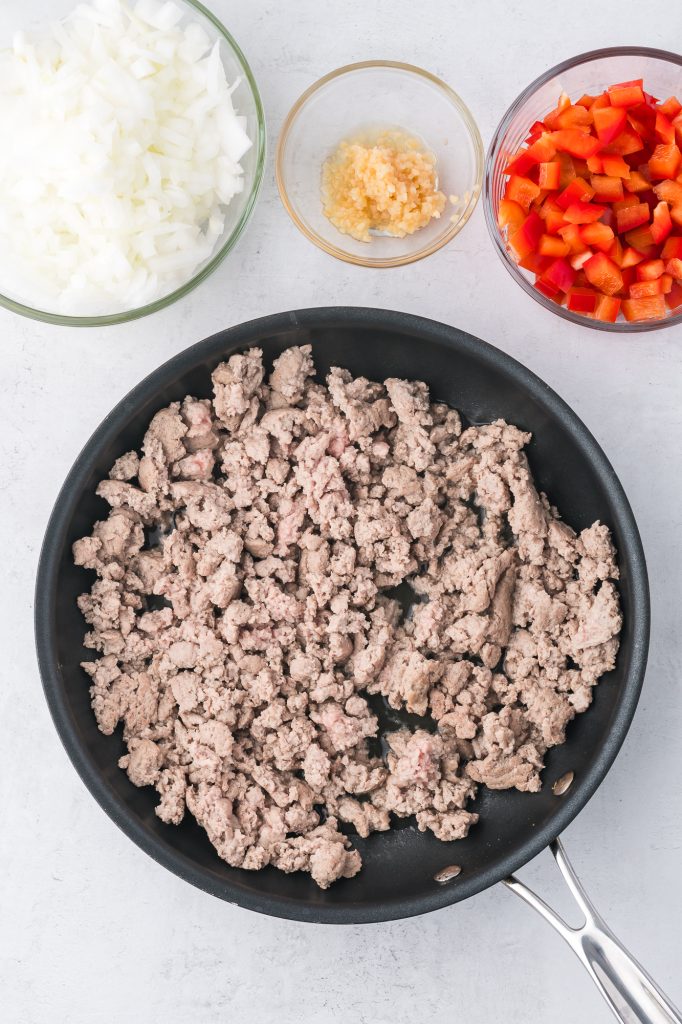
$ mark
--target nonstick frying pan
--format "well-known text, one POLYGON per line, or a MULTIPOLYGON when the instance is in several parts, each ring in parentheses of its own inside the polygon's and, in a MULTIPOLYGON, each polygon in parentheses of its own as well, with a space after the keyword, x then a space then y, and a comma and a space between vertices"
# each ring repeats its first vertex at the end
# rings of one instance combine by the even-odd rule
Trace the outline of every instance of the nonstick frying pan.
POLYGON ((36 591, 36 637, 43 684, 56 727, 80 776, 106 812, 142 849, 179 876, 222 899, 262 913, 309 922, 344 923, 378 922, 424 913, 458 902, 502 880, 549 918, 579 954, 615 1010, 620 1000, 633 1008, 636 1020, 657 1024, 681 1020, 643 971, 629 958, 581 894, 557 838, 593 794, 613 762, 632 719, 644 677, 649 633, 649 601, 645 559, 634 518, 618 478, 595 440, 573 412, 549 387, 509 356, 455 328, 398 312, 342 307, 283 313, 234 327, 192 347, 160 367, 128 395, 101 424, 76 461, 57 500, 44 540, 36 591), (286 875, 270 868, 255 873, 232 868, 220 860, 203 831, 189 815, 179 827, 168 826, 155 817, 155 791, 135 788, 116 764, 124 750, 120 733, 107 737, 99 733, 90 706, 87 678, 78 664, 93 654, 82 647, 84 625, 75 598, 91 585, 91 574, 72 564, 71 547, 109 508, 94 490, 119 455, 138 446, 154 412, 187 394, 210 395, 210 371, 231 353, 258 344, 269 362, 288 346, 311 343, 320 376, 334 364, 377 380, 392 376, 426 380, 434 398, 458 408, 471 423, 503 417, 534 434, 528 453, 535 480, 578 531, 599 518, 611 528, 619 554, 624 627, 617 665, 597 686, 592 707, 569 726, 567 743, 549 752, 540 793, 480 791, 475 803, 482 819, 466 839, 448 845, 409 826, 355 841, 363 856, 362 872, 321 892, 306 874, 286 875), (570 930, 511 874, 550 844, 587 916, 584 929, 570 930), (446 883, 434 878, 454 863, 462 869, 446 883))

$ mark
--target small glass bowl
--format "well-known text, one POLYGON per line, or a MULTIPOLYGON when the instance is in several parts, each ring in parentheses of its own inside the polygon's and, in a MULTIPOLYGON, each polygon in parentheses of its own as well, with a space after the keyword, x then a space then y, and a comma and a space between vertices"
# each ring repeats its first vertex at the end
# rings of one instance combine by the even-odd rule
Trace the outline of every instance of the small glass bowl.
POLYGON ((645 89, 662 100, 681 91, 682 73, 682 56, 665 51, 640 47, 616 47, 587 52, 559 64, 536 79, 521 93, 507 111, 495 132, 487 154, 483 189, 485 218, 495 249, 512 277, 530 295, 546 309, 576 324, 610 332, 633 333, 655 330, 682 322, 682 309, 657 320, 637 322, 618 321, 614 323, 601 321, 572 311, 552 301, 533 287, 533 275, 518 266, 498 226, 497 216, 506 181, 503 170, 509 159, 522 145, 533 122, 542 118, 555 107, 561 93, 566 92, 574 102, 584 93, 597 94, 614 83, 643 77, 645 89))
MULTIPOLYGON (((261 100, 254 76, 239 46, 215 15, 197 0, 172 0, 185 11, 181 24, 199 23, 213 43, 219 42, 221 59, 229 82, 240 81, 233 95, 236 112, 247 118, 247 133, 254 143, 240 162, 244 172, 244 188, 225 209, 225 226, 212 256, 204 262, 185 284, 148 304, 137 308, 113 311, 100 315, 65 315, 53 310, 32 307, 26 298, 3 293, 0 280, 0 306, 35 320, 59 325, 92 327, 119 324, 140 318, 163 309, 186 295, 212 274, 234 247, 241 236, 253 212, 263 178, 266 148, 265 118, 261 100)), ((45 0, 26 0, 20 5, 5 5, 0 12, 0 45, 7 46, 14 31, 21 28, 32 34, 39 33, 46 24, 69 15, 77 5, 78 0, 53 0, 47 16, 45 0)))
POLYGON ((479 131, 467 107, 451 88, 431 73, 407 64, 388 61, 368 61, 345 66, 321 78, 300 97, 286 119, 279 140, 276 161, 276 177, 281 199, 292 220, 308 239, 334 257, 356 265, 379 268, 394 267, 412 263, 437 251, 459 233, 473 212, 481 191, 483 166, 483 148, 479 131), (377 233, 368 244, 340 232, 323 213, 321 190, 321 167, 342 141, 365 135, 378 135, 383 131, 399 130, 419 140, 437 157, 438 188, 451 198, 441 216, 405 239, 377 233))

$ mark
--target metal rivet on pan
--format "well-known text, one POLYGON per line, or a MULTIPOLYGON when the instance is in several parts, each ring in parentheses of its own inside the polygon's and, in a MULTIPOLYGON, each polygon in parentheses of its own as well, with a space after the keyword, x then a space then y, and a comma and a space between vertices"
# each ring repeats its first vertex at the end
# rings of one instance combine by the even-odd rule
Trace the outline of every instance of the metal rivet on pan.
POLYGON ((452 865, 439 870, 434 876, 435 881, 441 884, 447 883, 459 875, 462 869, 460 865, 452 865))
POLYGON ((574 779, 574 771, 569 771, 554 782, 552 788, 554 795, 561 796, 567 792, 571 785, 574 779))

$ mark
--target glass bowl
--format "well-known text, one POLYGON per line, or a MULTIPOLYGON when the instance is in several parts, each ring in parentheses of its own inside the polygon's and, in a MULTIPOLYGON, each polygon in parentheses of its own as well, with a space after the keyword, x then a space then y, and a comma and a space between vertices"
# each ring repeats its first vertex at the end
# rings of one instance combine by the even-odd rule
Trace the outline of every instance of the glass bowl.
POLYGON ((610 332, 634 333, 659 329, 682 322, 682 309, 657 320, 637 322, 618 321, 614 323, 600 321, 567 309, 541 294, 533 285, 533 276, 517 265, 497 224, 498 209, 506 181, 502 171, 510 156, 521 147, 532 123, 542 118, 555 107, 561 93, 566 92, 574 102, 584 93, 597 94, 613 83, 643 77, 645 89, 662 100, 682 90, 682 56, 662 50, 639 47, 616 47, 587 52, 557 65, 532 82, 518 97, 507 111, 495 132, 487 154, 483 189, 485 218, 495 249, 515 281, 544 308, 576 324, 610 332))
POLYGON ((345 66, 321 78, 300 97, 286 119, 279 140, 276 161, 276 177, 281 199, 292 220, 308 239, 334 257, 357 265, 380 268, 399 266, 414 262, 438 250, 458 234, 472 214, 482 189, 483 149, 479 131, 467 107, 452 89, 432 74, 411 65, 388 61, 369 61, 345 66), (403 239, 374 233, 371 242, 359 241, 339 231, 322 212, 321 173, 323 164, 342 141, 397 129, 424 142, 425 148, 437 157, 438 188, 451 198, 440 218, 431 220, 426 226, 403 239))
MULTIPOLYGON (((265 119, 260 95, 252 72, 239 46, 219 20, 197 0, 173 0, 174 4, 183 10, 182 26, 192 22, 200 24, 212 43, 218 42, 222 61, 229 84, 240 81, 232 93, 236 111, 247 118, 247 133, 254 143, 240 162, 244 172, 244 188, 225 209, 225 226, 211 256, 201 264, 188 281, 172 291, 145 305, 136 308, 107 310, 101 315, 65 315, 54 309, 33 308, 29 296, 13 294, 4 289, 0 279, 0 305, 14 312, 39 321, 68 326, 100 326, 124 323, 163 309, 186 295, 212 274, 234 247, 244 230, 253 211, 263 178, 266 143, 265 119)), ((22 29, 31 34, 38 33, 47 25, 68 15, 78 4, 78 0, 27 0, 20 5, 3 4, 0 13, 0 45, 7 46, 17 30, 22 29)), ((135 6, 135 0, 130 0, 130 6, 135 6)))

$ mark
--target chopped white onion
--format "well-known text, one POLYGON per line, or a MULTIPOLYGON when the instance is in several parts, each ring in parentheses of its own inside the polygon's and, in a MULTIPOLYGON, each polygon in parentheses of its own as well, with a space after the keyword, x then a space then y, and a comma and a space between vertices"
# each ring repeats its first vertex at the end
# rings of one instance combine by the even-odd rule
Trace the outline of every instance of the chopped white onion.
POLYGON ((16 32, 11 50, 0 51, 0 122, 3 138, 0 148, 0 292, 45 311, 77 316, 102 315, 131 309, 158 299, 186 283, 213 254, 225 226, 225 207, 245 188, 241 161, 251 146, 245 117, 236 114, 231 96, 238 82, 228 85, 218 43, 213 45, 200 23, 182 24, 183 10, 172 2, 140 0, 132 7, 120 0, 96 0, 82 4, 38 39, 16 32))

